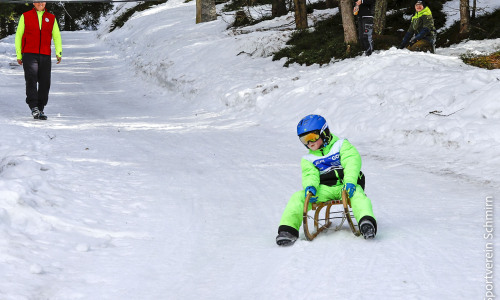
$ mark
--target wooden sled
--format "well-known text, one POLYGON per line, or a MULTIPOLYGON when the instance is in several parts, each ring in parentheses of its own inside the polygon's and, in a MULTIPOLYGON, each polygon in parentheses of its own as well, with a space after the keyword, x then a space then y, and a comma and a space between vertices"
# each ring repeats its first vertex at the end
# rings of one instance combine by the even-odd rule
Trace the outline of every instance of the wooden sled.
POLYGON ((306 239, 311 241, 320 233, 325 230, 340 230, 346 219, 351 230, 356 237, 360 235, 358 225, 353 222, 354 216, 352 215, 352 211, 350 207, 350 201, 345 190, 342 190, 342 200, 331 200, 326 202, 312 203, 311 202, 312 208, 311 212, 314 212, 314 217, 310 216, 308 212, 309 201, 312 196, 309 192, 304 202, 303 221, 303 227, 306 239), (310 227, 309 223, 312 218, 315 230, 315 232, 311 232, 309 228, 310 227), (326 207, 324 219, 320 219, 321 210, 326 207), (332 206, 342 205, 342 207, 332 212, 332 206), (331 228, 333 223, 340 223, 333 228, 331 228))

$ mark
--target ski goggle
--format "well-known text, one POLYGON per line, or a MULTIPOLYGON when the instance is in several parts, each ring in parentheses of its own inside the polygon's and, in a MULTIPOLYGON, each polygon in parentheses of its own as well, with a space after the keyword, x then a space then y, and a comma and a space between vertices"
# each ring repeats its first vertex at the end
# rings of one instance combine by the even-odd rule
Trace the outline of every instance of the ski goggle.
POLYGON ((317 141, 320 137, 319 131, 313 131, 300 136, 299 137, 300 141, 305 145, 307 146, 309 143, 313 143, 317 141))

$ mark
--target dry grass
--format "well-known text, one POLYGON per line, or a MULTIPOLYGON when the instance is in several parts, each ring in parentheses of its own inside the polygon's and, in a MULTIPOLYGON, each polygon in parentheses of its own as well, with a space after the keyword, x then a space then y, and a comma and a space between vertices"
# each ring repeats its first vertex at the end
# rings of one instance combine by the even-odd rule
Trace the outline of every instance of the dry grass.
POLYGON ((474 66, 491 70, 494 69, 500 69, 500 51, 487 55, 478 55, 466 54, 461 56, 461 59, 467 64, 474 66))

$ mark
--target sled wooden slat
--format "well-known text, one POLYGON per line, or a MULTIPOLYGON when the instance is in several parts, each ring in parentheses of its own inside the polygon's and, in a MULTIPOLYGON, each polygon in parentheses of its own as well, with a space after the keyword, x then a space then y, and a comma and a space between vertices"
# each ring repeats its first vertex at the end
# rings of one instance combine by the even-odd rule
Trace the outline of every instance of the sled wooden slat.
POLYGON ((360 234, 359 230, 357 229, 356 228, 353 221, 351 217, 350 208, 350 200, 347 195, 347 193, 344 189, 342 192, 342 202, 344 209, 344 214, 354 235, 359 236, 360 234))
POLYGON ((350 204, 350 200, 347 195, 345 189, 342 193, 342 200, 332 200, 325 202, 315 203, 311 203, 312 210, 314 211, 314 231, 313 233, 309 227, 308 220, 309 219, 308 212, 309 202, 312 195, 311 193, 308 193, 305 200, 303 214, 303 228, 305 236, 307 240, 311 241, 324 230, 329 228, 332 224, 330 213, 332 206, 337 205, 343 205, 342 218, 348 219, 347 220, 350 228, 354 235, 358 236, 360 235, 359 231, 353 221, 351 217, 350 204), (320 216, 321 210, 326 207, 325 214, 325 224, 320 224, 320 216))

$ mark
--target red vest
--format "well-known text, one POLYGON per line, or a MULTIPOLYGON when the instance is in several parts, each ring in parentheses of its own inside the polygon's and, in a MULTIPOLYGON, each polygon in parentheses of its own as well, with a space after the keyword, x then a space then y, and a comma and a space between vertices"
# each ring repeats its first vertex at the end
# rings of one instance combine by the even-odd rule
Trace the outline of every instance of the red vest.
POLYGON ((22 53, 34 53, 38 54, 51 55, 51 46, 52 32, 55 21, 55 16, 45 11, 42 17, 42 22, 41 31, 40 29, 37 11, 33 7, 33 9, 23 14, 24 18, 25 28, 24 34, 22 40, 22 53))

